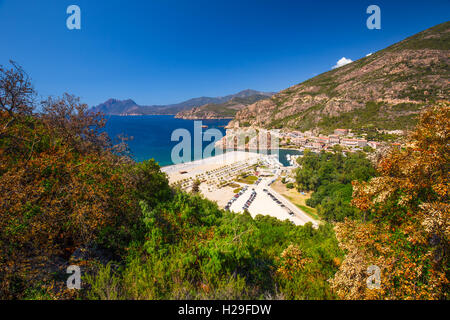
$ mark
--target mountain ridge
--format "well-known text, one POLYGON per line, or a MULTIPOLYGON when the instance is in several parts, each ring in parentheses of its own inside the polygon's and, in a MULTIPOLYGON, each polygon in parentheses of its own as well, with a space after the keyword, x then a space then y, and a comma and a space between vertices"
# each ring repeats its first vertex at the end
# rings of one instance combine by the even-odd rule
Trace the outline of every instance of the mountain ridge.
POLYGON ((229 123, 229 127, 245 127, 250 126, 266 128, 288 128, 302 131, 315 130, 328 133, 339 126, 357 130, 380 129, 402 129, 412 127, 418 114, 430 102, 443 99, 449 99, 449 90, 450 22, 444 22, 379 51, 343 66, 329 71, 279 92, 269 99, 256 102, 238 111, 234 119, 229 123))
POLYGON ((218 104, 225 103, 235 98, 248 98, 255 95, 270 96, 274 94, 274 92, 263 92, 250 89, 246 89, 234 94, 217 97, 207 97, 205 96, 189 99, 180 103, 164 105, 149 105, 151 106, 138 105, 134 100, 130 99, 122 100, 111 98, 106 101, 105 102, 91 108, 91 111, 96 112, 101 112, 107 115, 175 115, 179 112, 208 104, 218 104))
POLYGON ((203 105, 198 107, 194 107, 191 109, 178 112, 175 117, 185 119, 231 119, 235 116, 238 111, 255 102, 262 100, 267 99, 271 96, 258 94, 255 94, 244 97, 235 97, 223 103, 215 104, 217 103, 211 103, 203 105))

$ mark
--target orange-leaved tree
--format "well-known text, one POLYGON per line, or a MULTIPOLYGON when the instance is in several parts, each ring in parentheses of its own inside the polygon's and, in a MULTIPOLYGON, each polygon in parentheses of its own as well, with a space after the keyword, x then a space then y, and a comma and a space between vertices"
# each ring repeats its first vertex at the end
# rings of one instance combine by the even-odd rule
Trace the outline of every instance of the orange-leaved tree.
POLYGON ((423 113, 415 130, 409 136, 405 147, 400 150, 392 150, 381 159, 378 164, 379 177, 374 178, 367 182, 354 182, 353 204, 365 213, 365 221, 347 221, 337 224, 335 230, 341 246, 348 253, 339 270, 331 281, 333 287, 340 297, 346 299, 443 299, 448 298, 449 261, 448 257, 450 225, 448 189, 450 164, 449 157, 450 108, 448 101, 440 101, 423 113), (367 269, 371 264, 381 268, 381 284, 379 289, 367 285, 367 269))
POLYGON ((42 103, 42 112, 34 114, 35 105, 34 92, 29 79, 20 67, 13 63, 10 70, 0 66, 0 298, 20 298, 32 284, 48 282, 51 275, 77 248, 89 244, 103 236, 112 247, 123 238, 125 242, 140 213, 138 205, 130 191, 136 183, 128 174, 131 164, 126 158, 117 155, 107 137, 100 131, 105 121, 97 114, 90 114, 85 104, 81 104, 77 98, 67 95, 57 99, 48 99, 42 103))

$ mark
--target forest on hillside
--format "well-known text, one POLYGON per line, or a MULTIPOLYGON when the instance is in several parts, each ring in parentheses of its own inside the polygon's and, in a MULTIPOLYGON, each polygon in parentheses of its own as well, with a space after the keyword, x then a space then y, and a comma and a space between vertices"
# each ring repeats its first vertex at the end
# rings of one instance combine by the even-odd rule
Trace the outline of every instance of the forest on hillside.
POLYGON ((195 193, 186 193, 170 187, 167 177, 153 160, 137 163, 129 158, 125 141, 116 144, 102 131, 105 121, 101 114, 94 114, 77 98, 69 94, 40 101, 26 72, 14 62, 9 66, 0 66, 0 299, 448 299, 449 263, 448 259, 449 221, 448 183, 449 177, 449 103, 445 101, 435 103, 422 113, 418 126, 409 136, 407 146, 401 150, 392 150, 384 155, 374 168, 362 153, 345 158, 338 154, 307 155, 297 177, 298 187, 315 191, 311 200, 323 209, 324 221, 317 230, 310 224, 299 226, 267 216, 231 213, 220 209, 216 204, 195 193), (82 289, 76 290, 66 288, 66 268, 70 265, 82 266, 82 289), (371 289, 366 286, 367 267, 376 264, 381 270, 381 289, 371 289))
POLYGON ((343 153, 337 145, 334 152, 322 152, 318 154, 306 150, 304 156, 297 159, 300 167, 296 172, 296 180, 299 191, 314 191, 311 197, 306 200, 306 205, 316 208, 321 218, 329 222, 333 222, 342 221, 346 218, 357 218, 361 217, 361 212, 356 207, 351 206, 351 202, 353 190, 352 185, 352 181, 367 181, 376 175, 376 170, 367 156, 365 152, 361 151, 354 153, 343 153))

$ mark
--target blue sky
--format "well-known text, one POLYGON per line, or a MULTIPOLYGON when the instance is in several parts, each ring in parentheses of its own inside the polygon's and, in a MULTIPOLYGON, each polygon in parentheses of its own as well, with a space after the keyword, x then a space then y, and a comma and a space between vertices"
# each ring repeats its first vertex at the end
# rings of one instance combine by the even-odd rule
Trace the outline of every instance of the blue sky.
POLYGON ((17 61, 31 76, 36 88, 42 96, 57 95, 67 92, 80 96, 84 102, 94 106, 112 97, 120 99, 131 98, 142 105, 175 103, 198 96, 221 96, 249 88, 264 91, 279 91, 330 69, 343 57, 355 60, 392 44, 429 27, 449 20, 450 0, 413 1, 409 0, 370 1, 278 0, 176 0, 121 1, 117 0, 41 0, 37 1, 0 0, 0 64, 6 65, 10 59, 17 61), (68 30, 66 26, 66 7, 76 3, 81 9, 81 30, 68 30), (381 30, 369 30, 366 26, 366 7, 376 3, 381 9, 381 30))

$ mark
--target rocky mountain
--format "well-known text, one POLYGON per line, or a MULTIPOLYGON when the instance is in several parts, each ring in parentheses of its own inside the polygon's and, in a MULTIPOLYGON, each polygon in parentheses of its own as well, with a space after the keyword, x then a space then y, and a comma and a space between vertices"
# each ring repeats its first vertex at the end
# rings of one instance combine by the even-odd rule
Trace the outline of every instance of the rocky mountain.
POLYGON ((195 107, 189 110, 182 111, 176 114, 175 118, 192 119, 231 119, 235 116, 238 111, 255 102, 262 100, 267 99, 271 96, 267 94, 256 94, 245 97, 235 97, 230 100, 226 102, 217 104, 213 103, 206 104, 198 107, 195 107))
POLYGON ((130 99, 124 100, 110 99, 103 103, 91 108, 92 111, 97 112, 101 112, 108 115, 173 115, 184 110, 188 110, 194 107, 203 106, 209 104, 222 104, 234 99, 252 99, 252 97, 259 96, 269 97, 275 93, 271 92, 264 92, 248 89, 235 94, 219 97, 201 97, 190 99, 181 103, 166 105, 159 105, 143 106, 139 105, 130 99))
POLYGON ((442 99, 449 99, 450 22, 445 22, 406 39, 385 49, 346 65, 330 71, 282 91, 268 99, 259 101, 240 110, 228 127, 243 127, 252 126, 268 128, 291 128, 303 131, 314 129, 326 133, 340 127, 361 130, 370 128, 387 129, 406 129, 414 124, 417 114, 431 102, 442 99))

